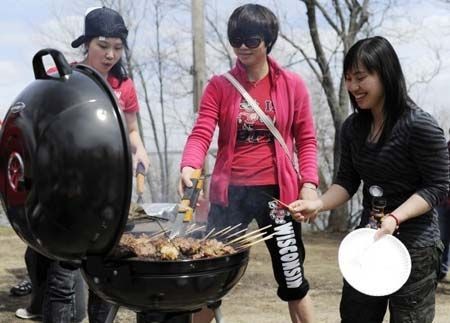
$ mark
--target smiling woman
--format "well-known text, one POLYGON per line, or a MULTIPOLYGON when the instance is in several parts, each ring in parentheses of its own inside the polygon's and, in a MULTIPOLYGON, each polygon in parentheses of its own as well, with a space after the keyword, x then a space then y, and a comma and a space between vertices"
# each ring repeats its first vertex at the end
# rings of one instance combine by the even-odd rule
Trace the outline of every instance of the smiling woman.
MULTIPOLYGON (((341 130, 341 150, 339 170, 333 184, 320 198, 314 201, 297 201, 291 204, 290 208, 309 218, 314 218, 318 212, 335 209, 349 200, 363 182, 363 210, 359 228, 370 226, 373 218, 371 188, 375 185, 383 188, 384 215, 374 238, 379 239, 386 235, 394 235, 406 246, 411 258, 411 273, 397 291, 391 290, 389 294, 375 298, 373 294, 366 295, 367 290, 360 287, 368 282, 344 281, 340 306, 342 322, 360 323, 371 322, 381 323, 389 306, 391 321, 406 322, 412 317, 418 322, 432 323, 435 315, 435 295, 442 244, 440 240, 436 207, 447 195, 449 184, 448 153, 443 132, 433 117, 418 107, 408 95, 404 75, 396 52, 387 39, 378 36, 359 40, 350 48, 344 59, 344 70, 347 88, 354 111, 345 121, 341 130)), ((384 285, 391 279, 382 275, 384 285)), ((370 280, 366 270, 363 280, 370 280)), ((387 265, 395 266, 394 260, 387 265)))

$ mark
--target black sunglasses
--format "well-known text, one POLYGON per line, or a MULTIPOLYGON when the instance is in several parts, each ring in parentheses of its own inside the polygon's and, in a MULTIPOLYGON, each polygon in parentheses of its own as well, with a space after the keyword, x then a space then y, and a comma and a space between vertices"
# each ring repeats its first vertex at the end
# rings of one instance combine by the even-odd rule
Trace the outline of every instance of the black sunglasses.
POLYGON ((262 37, 258 36, 253 36, 249 37, 244 37, 246 38, 240 37, 234 37, 229 40, 231 46, 235 48, 240 48, 244 43, 247 48, 252 49, 259 47, 259 46, 263 40, 262 37))

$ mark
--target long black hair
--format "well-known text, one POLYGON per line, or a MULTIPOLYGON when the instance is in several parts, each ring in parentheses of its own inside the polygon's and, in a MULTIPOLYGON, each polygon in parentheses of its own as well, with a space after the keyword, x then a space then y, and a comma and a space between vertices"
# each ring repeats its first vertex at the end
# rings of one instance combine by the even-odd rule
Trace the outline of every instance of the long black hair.
MULTIPOLYGON (((384 93, 384 98, 383 115, 384 119, 382 132, 377 145, 382 145, 390 136, 393 128, 398 119, 413 106, 412 102, 407 93, 406 83, 398 57, 394 49, 387 39, 379 36, 369 38, 362 39, 355 43, 349 50, 344 59, 344 75, 352 71, 356 71, 361 66, 365 67, 370 74, 375 73, 377 74, 383 87, 384 93)), ((353 95, 349 91, 349 95, 352 106, 357 115, 354 119, 354 126, 362 143, 366 142, 373 120, 370 110, 364 110, 359 107, 353 95)))
POLYGON ((245 37, 257 35, 262 36, 267 47, 267 54, 269 54, 278 37, 279 28, 278 19, 272 11, 262 5, 254 4, 245 4, 235 9, 228 20, 228 28, 227 32, 229 40, 235 37, 245 37))

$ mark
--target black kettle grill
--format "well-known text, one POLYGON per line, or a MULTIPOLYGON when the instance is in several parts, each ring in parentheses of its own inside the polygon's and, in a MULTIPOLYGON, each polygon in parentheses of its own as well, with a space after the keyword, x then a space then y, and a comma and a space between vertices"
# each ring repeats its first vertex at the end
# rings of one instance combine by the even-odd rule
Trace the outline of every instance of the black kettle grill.
POLYGON ((80 264, 87 284, 98 296, 119 306, 125 306, 137 312, 155 312, 159 318, 153 322, 181 322, 177 317, 186 322, 191 322, 191 313, 206 305, 218 302, 238 281, 244 273, 248 262, 249 249, 231 255, 206 259, 174 261, 145 261, 134 258, 120 260, 109 257, 117 244, 126 226, 132 191, 132 165, 127 128, 120 108, 112 90, 102 76, 90 67, 83 65, 71 66, 60 52, 53 49, 43 49, 33 57, 35 80, 20 93, 8 111, 0 135, 0 187, 1 199, 9 221, 17 234, 25 243, 40 253, 52 259, 74 261, 80 264), (49 75, 45 69, 42 58, 49 54, 55 62, 57 73, 49 75))

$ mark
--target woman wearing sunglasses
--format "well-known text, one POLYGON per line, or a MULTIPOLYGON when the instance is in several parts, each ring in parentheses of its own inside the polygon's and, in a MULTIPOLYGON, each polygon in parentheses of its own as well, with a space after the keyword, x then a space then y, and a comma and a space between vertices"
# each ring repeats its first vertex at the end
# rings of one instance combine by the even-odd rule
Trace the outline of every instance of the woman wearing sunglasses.
MULTIPOLYGON (((273 270, 278 286, 278 296, 288 304, 292 322, 313 322, 312 305, 308 295, 309 287, 303 268, 305 252, 301 237, 301 223, 293 220, 288 212, 278 201, 290 203, 300 196, 304 199, 317 199, 316 187, 318 183, 315 133, 308 90, 299 76, 282 68, 269 56, 278 36, 278 22, 276 16, 268 9, 260 5, 248 4, 235 9, 228 21, 228 39, 237 57, 236 65, 229 73, 238 81, 258 104, 263 114, 262 119, 249 103, 224 75, 214 76, 206 88, 200 104, 199 115, 185 146, 181 164, 180 192, 193 184, 190 179, 194 169, 202 168, 215 128, 219 125, 218 149, 217 158, 211 180, 210 198, 211 206, 208 218, 208 227, 218 229, 241 224, 236 230, 243 230, 254 218, 260 227, 271 225, 267 232, 275 235, 265 243, 271 255, 273 270), (277 139, 264 121, 268 117, 278 130, 283 140, 277 139), (300 166, 298 172, 293 165, 293 157, 300 166), (281 141, 285 141, 285 150, 281 141)), ((196 316, 195 322, 206 322, 212 318, 204 311, 196 316)))

